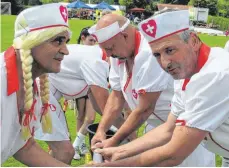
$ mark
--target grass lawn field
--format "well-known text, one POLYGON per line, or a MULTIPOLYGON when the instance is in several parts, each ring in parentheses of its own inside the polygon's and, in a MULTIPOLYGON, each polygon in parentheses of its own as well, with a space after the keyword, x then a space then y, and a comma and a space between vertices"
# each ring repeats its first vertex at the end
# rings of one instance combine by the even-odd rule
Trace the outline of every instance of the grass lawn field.
MULTIPOLYGON (((12 44, 14 33, 14 22, 16 17, 14 16, 8 16, 5 15, 1 16, 1 48, 0 50, 1 52, 7 49, 12 44)), ((79 34, 82 28, 93 25, 94 23, 93 21, 81 20, 77 20, 74 19, 70 20, 70 27, 73 33, 72 34, 72 38, 70 42, 71 43, 76 43, 79 34)), ((221 37, 204 35, 200 35, 200 37, 204 42, 210 46, 219 46, 223 47, 225 44, 228 39, 229 41, 229 37, 221 37)), ((75 119, 75 115, 73 111, 74 110, 69 110, 65 113, 68 121, 68 125, 70 130, 71 135, 71 139, 74 140, 76 135, 75 130, 76 123, 75 119)), ((9 167, 16 167, 25 166, 13 158, 9 158, 5 163, 0 166, 9 167)), ((81 160, 77 161, 73 160, 72 162, 72 166, 78 166, 84 164, 84 159, 82 158, 81 160)), ((216 164, 217 166, 221 166, 221 159, 217 155, 216 159, 217 163, 216 164)), ((46 143, 42 142, 38 142, 42 147, 45 150, 47 150, 47 147, 46 143)), ((143 130, 142 126, 138 132, 138 136, 142 135, 143 130)), ((96 121, 94 122, 99 122, 100 116, 96 115, 96 121)), ((88 145, 89 143, 88 137, 86 140, 88 145)))

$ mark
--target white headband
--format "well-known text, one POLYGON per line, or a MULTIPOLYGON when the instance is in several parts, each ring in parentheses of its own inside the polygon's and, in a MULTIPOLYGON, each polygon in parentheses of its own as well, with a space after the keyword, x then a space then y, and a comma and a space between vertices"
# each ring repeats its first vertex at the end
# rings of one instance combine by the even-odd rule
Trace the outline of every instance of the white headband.
POLYGON ((182 10, 178 11, 168 12, 160 14, 159 14, 141 22, 138 26, 140 31, 142 32, 144 36, 148 41, 150 43, 163 38, 179 32, 189 29, 189 14, 188 10, 182 10))
POLYGON ((93 36, 94 36, 98 43, 102 43, 110 39, 118 34, 127 28, 127 27, 130 23, 130 21, 128 18, 126 22, 122 27, 119 27, 119 23, 117 21, 110 25, 101 29, 97 30, 95 29, 96 25, 92 26, 89 30, 89 33, 93 36))

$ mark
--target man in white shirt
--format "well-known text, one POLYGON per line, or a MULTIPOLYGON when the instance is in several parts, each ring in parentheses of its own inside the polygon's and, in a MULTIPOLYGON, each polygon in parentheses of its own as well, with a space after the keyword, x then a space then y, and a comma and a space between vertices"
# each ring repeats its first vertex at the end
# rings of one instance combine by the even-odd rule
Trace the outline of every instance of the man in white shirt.
MULTIPOLYGON (((92 149, 109 147, 118 145, 120 141, 121 141, 134 131, 146 121, 153 127, 160 125, 165 122, 171 109, 170 106, 173 94, 173 81, 170 75, 161 69, 155 58, 153 57, 152 52, 148 43, 141 33, 136 30, 133 26, 129 25, 129 21, 125 17, 112 14, 107 14, 97 23, 96 30, 93 34, 97 40, 101 48, 103 48, 111 58, 111 68, 109 77, 112 91, 108 99, 104 113, 98 129, 92 141, 92 149), (123 106, 124 100, 125 99, 132 111, 131 113, 125 122, 113 137, 105 141, 105 133, 120 110, 123 106)), ((207 160, 212 160, 212 154, 207 155, 209 152, 200 145, 188 160, 182 163, 183 166, 197 166, 203 164, 208 166, 209 161, 198 160, 198 156, 197 153, 201 152, 206 153, 207 160)))
POLYGON ((15 23, 15 37, 12 46, 5 51, 0 57, 1 95, 1 163, 5 162, 9 157, 14 156, 14 158, 26 165, 31 166, 42 166, 40 167, 53 166, 62 167, 67 165, 55 159, 49 155, 39 147, 34 140, 33 136, 35 131, 42 126, 42 132, 51 133, 52 131, 52 122, 50 117, 49 102, 48 96, 49 98, 48 78, 46 73, 56 73, 60 71, 60 66, 65 54, 68 55, 68 50, 65 44, 69 41, 70 35, 68 24, 67 8, 59 4, 49 4, 29 8, 21 12, 17 17, 15 23), (40 90, 37 86, 35 80, 38 76, 40 79, 40 90))
MULTIPOLYGON (((204 44, 195 33, 189 29, 189 15, 187 10, 180 11, 168 11, 154 16, 146 20, 139 24, 140 29, 150 44, 153 54, 157 59, 162 68, 170 74, 176 80, 175 85, 175 94, 172 101, 172 108, 168 118, 165 123, 134 142, 124 146, 112 150, 112 152, 108 153, 109 148, 96 152, 101 152, 112 160, 122 159, 118 161, 109 163, 105 166, 173 166, 180 164, 186 157, 188 157, 199 144, 203 143, 205 148, 226 158, 229 158, 229 116, 228 105, 229 96, 228 92, 229 74, 229 53, 221 48, 211 48, 204 44), (151 139, 156 133, 161 134, 155 139, 151 139)), ((199 159, 206 160, 205 154, 199 153, 199 159)))
MULTIPOLYGON (((67 100, 78 98, 88 95, 91 102, 95 110, 102 115, 109 93, 108 90, 108 83, 107 79, 109 74, 109 65, 106 61, 106 53, 101 49, 97 46, 91 46, 72 44, 67 46, 69 51, 69 55, 63 61, 61 65, 61 69, 59 73, 53 74, 49 74, 50 88, 50 102, 53 107, 53 112, 51 113, 53 124, 53 130, 52 134, 44 134, 41 129, 35 132, 36 139, 46 141, 51 149, 54 157, 67 163, 70 163, 73 157, 73 154, 75 154, 74 159, 80 159, 78 152, 79 150, 83 151, 84 146, 77 146, 75 141, 73 145, 71 144, 68 131, 64 113, 58 102, 63 96, 67 100), (75 153, 73 147, 74 147, 76 152, 75 153)), ((80 135, 79 139, 85 138, 85 135, 80 135)), ((121 114, 120 116, 120 121, 123 121, 121 114)))

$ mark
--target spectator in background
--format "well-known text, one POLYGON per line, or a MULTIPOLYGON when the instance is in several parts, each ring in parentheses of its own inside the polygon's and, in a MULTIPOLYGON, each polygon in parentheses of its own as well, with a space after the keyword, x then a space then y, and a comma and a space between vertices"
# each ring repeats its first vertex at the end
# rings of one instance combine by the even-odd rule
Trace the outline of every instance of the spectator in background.
POLYGON ((90 35, 88 31, 89 27, 86 27, 82 29, 78 39, 77 42, 78 44, 89 45, 95 45, 96 41, 94 37, 91 35, 90 35))
POLYGON ((140 20, 137 15, 134 19, 134 24, 138 25, 137 24, 141 21, 140 20))
POLYGON ((145 16, 143 12, 141 15, 141 21, 145 19, 145 16))
POLYGON ((226 38, 229 34, 229 31, 227 29, 225 32, 226 38))

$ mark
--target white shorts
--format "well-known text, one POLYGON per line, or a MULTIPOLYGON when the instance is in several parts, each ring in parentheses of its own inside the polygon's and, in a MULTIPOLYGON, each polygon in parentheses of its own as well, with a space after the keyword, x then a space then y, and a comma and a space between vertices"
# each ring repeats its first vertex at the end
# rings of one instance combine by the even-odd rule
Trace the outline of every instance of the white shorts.
POLYGON ((69 137, 68 129, 65 117, 65 115, 58 101, 60 93, 55 92, 56 97, 55 98, 52 92, 54 90, 51 86, 50 88, 50 100, 49 100, 52 107, 50 110, 50 112, 52 120, 52 132, 51 134, 45 133, 43 133, 42 128, 39 128, 36 132, 35 130, 35 134, 34 138, 38 140, 47 141, 57 141, 70 140, 69 137))

